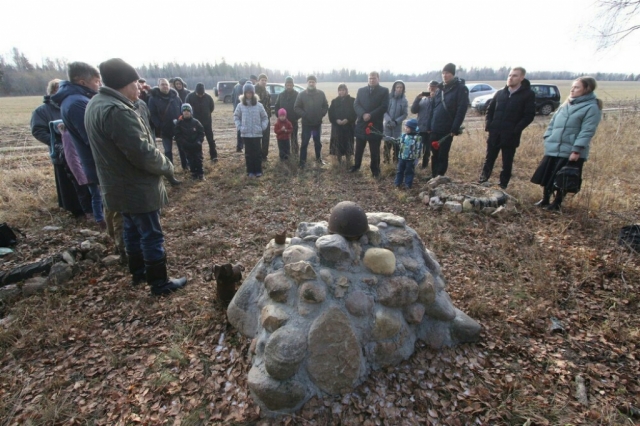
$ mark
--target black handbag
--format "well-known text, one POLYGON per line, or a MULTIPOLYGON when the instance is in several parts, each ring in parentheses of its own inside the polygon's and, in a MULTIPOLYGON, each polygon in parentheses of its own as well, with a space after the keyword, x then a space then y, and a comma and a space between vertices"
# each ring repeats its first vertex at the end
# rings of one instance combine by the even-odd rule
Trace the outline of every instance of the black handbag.
POLYGON ((580 191, 582 179, 581 178, 581 173, 580 169, 576 166, 570 164, 561 168, 556 174, 554 178, 554 187, 559 190, 563 191, 567 193, 577 193, 580 191))

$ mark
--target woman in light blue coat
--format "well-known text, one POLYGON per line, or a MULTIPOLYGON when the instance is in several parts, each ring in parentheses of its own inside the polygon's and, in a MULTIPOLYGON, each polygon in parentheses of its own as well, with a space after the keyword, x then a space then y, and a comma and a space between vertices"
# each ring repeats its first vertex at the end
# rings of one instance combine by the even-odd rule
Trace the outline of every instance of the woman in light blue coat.
POLYGON ((255 93, 255 88, 251 82, 246 82, 243 88, 243 95, 239 98, 240 102, 237 106, 234 113, 234 119, 236 127, 244 143, 245 153, 246 170, 249 177, 260 177, 263 175, 262 170, 262 151, 261 144, 263 132, 269 125, 269 119, 263 106, 259 101, 259 97, 255 93))
POLYGON ((573 82, 569 98, 561 106, 554 115, 544 135, 544 143, 545 155, 533 176, 530 182, 541 185, 543 189, 543 198, 535 205, 551 211, 559 211, 566 191, 554 187, 554 183, 557 172, 566 166, 572 166, 578 169, 581 179, 583 164, 588 159, 591 141, 601 119, 602 101, 597 98, 594 92, 597 86, 596 80, 591 77, 580 77, 573 82), (550 204, 550 197, 555 190, 555 199, 550 204))
POLYGON ((393 85, 389 95, 389 102, 387 111, 384 115, 384 134, 385 138, 384 149, 384 163, 389 163, 391 149, 393 146, 393 157, 394 161, 398 161, 398 150, 397 146, 391 138, 398 139, 402 133, 402 124, 408 115, 408 102, 405 95, 405 83, 398 79, 393 85))

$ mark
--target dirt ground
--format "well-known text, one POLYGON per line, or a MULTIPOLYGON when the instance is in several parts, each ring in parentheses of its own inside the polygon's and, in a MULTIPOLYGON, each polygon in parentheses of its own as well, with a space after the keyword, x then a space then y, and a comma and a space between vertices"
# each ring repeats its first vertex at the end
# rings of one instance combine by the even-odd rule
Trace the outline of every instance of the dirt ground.
MULTIPOLYGON (((372 179, 367 155, 360 173, 350 174, 332 158, 327 166, 311 166, 305 171, 277 159, 274 137, 263 179, 246 179, 243 155, 236 152, 230 105, 216 104, 214 127, 220 154, 220 163, 206 165, 206 181, 194 183, 180 172, 184 185, 169 189, 170 204, 161 214, 171 275, 189 277, 187 288, 167 298, 152 298, 145 286, 131 287, 126 268, 96 264, 81 270, 65 288, 0 303, 0 424, 191 425, 219 424, 388 425, 427 424, 471 425, 637 424, 640 393, 638 350, 640 343, 639 299, 640 263, 639 255, 617 244, 619 227, 638 221, 640 182, 638 161, 637 119, 607 121, 602 124, 592 149, 594 159, 586 165, 584 191, 568 200, 562 214, 554 214, 532 207, 541 190, 527 181, 542 155, 540 137, 548 119, 541 117, 525 132, 508 193, 514 198, 508 213, 500 217, 429 210, 418 198, 427 181, 419 170, 415 187, 405 192, 393 188, 394 166, 384 165, 381 180, 372 179), (214 263, 242 262, 250 271, 276 230, 284 226, 292 236, 299 222, 327 220, 331 207, 343 199, 357 202, 367 211, 384 211, 402 215, 439 259, 453 303, 482 324, 481 341, 435 352, 419 341, 412 357, 399 365, 375 372, 351 393, 337 396, 315 396, 297 414, 265 419, 249 394, 246 377, 251 365, 248 340, 227 324, 224 309, 218 304, 209 270, 214 263), (576 397, 576 379, 585 381, 587 402, 583 405, 576 397), (552 319, 562 322, 564 332, 551 332, 552 319)), ((79 232, 92 224, 78 222, 56 207, 52 170, 44 147, 31 138, 25 123, 0 127, 0 157, 0 177, 6 189, 0 197, 0 217, 25 233, 13 257, 1 259, 0 271, 39 260, 87 239, 79 232), (43 231, 45 225, 61 226, 60 232, 43 231)), ((469 115, 469 130, 454 142, 449 176, 460 182, 475 182, 483 157, 484 131, 475 127, 480 118, 469 115)), ((323 153, 327 154, 329 126, 323 126, 323 153)), ((111 253, 114 247, 106 236, 100 236, 111 253)))

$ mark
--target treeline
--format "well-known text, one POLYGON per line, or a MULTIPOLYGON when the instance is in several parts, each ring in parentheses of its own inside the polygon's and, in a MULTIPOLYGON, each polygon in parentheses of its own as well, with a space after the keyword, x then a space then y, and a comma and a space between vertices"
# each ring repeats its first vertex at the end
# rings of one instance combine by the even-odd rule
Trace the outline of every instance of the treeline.
MULTIPOLYGON (((306 82, 307 74, 264 68, 260 64, 246 63, 227 64, 223 57, 221 63, 178 64, 174 62, 145 64, 138 68, 139 74, 147 79, 152 86, 159 77, 182 77, 192 90, 198 82, 204 83, 206 88, 212 89, 218 81, 237 80, 262 73, 266 74, 271 82, 283 82, 286 76, 291 75, 298 84, 306 82)), ((66 60, 45 58, 41 64, 33 64, 18 48, 13 48, 9 61, 0 54, 0 95, 7 96, 34 95, 42 94, 48 81, 54 78, 66 79, 66 60)), ((466 68, 458 65, 457 75, 469 81, 505 81, 510 70, 509 66, 496 69, 485 67, 476 67, 466 68)), ((319 82, 367 82, 368 70, 362 71, 344 68, 327 72, 314 72, 319 82)), ((380 70, 381 81, 386 82, 401 80, 408 82, 423 82, 442 79, 440 68, 420 74, 405 74, 395 73, 389 70, 380 70)), ((571 80, 583 74, 564 71, 538 71, 528 70, 527 77, 532 80, 571 80)), ((600 81, 640 81, 640 75, 616 73, 595 73, 594 77, 600 81)))

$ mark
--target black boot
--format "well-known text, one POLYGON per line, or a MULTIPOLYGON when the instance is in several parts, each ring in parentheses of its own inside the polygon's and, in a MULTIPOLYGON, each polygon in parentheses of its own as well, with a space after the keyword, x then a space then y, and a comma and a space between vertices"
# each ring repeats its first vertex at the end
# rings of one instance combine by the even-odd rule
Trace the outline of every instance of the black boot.
POLYGON ((549 211, 556 211, 556 212, 561 210, 561 204, 565 195, 564 191, 560 190, 558 190, 557 192, 556 190, 556 195, 552 203, 548 205, 548 206, 544 208, 549 211))
POLYGON ((168 177, 167 179, 169 183, 173 186, 176 186, 181 184, 182 182, 179 180, 175 178, 175 176, 171 175, 173 176, 168 177))
POLYGON ((550 202, 550 198, 551 192, 545 187, 543 191, 543 197, 541 200, 534 204, 534 206, 542 208, 549 206, 550 202))
POLYGON ((128 253, 128 267, 130 272, 132 276, 131 285, 135 286, 139 284, 145 280, 145 265, 143 256, 142 252, 138 253, 128 253))
POLYGON ((152 295, 166 295, 184 287, 187 281, 186 277, 182 277, 177 279, 169 279, 167 275, 166 262, 166 256, 159 260, 151 262, 145 262, 146 270, 146 279, 151 288, 152 295))

